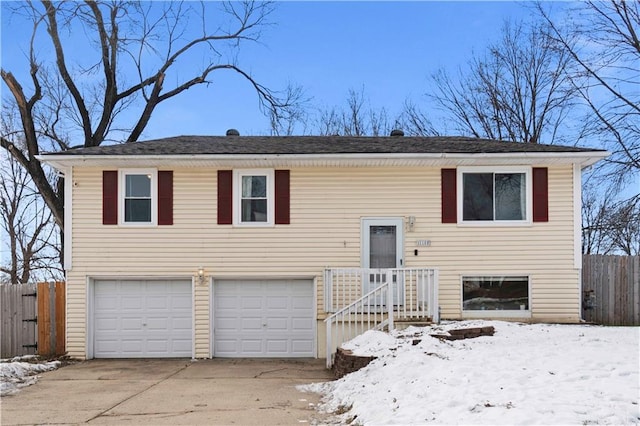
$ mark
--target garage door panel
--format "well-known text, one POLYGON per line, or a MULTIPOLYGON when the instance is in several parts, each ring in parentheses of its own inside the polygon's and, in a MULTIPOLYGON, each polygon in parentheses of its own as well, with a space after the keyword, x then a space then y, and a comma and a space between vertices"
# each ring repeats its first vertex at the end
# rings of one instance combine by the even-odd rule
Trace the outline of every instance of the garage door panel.
POLYGON ((192 308, 193 301, 190 295, 189 296, 173 295, 170 300, 170 305, 172 309, 180 310, 184 310, 190 312, 192 308))
POLYGON ((289 298, 280 296, 279 297, 267 296, 266 299, 267 299, 267 303, 266 305, 268 309, 280 310, 284 310, 288 309, 289 305, 289 298))
POLYGON ((192 334, 191 281, 154 281, 150 280, 120 281, 97 281, 94 286, 94 357, 99 358, 149 357, 190 357, 192 353, 192 334))
MULTIPOLYGON (((111 293, 112 288, 115 287, 119 294, 125 295, 132 294, 136 296, 145 291, 144 282, 140 281, 136 281, 130 280, 131 281, 126 281, 126 285, 122 285, 124 281, 113 281, 108 284, 112 287, 107 290, 111 293)), ((102 281, 100 284, 102 285, 102 281)))
POLYGON ((313 299, 308 297, 309 296, 292 296, 291 299, 291 307, 294 309, 300 309, 305 310, 309 309, 313 307, 313 299))
POLYGON ((293 339, 292 342, 292 348, 294 352, 312 352, 313 350, 313 341, 311 340, 297 340, 293 339))
POLYGON ((248 356, 255 355, 253 356, 258 356, 264 352, 263 345, 263 341, 260 339, 243 339, 240 343, 240 351, 248 356))
POLYGON ((263 307, 263 301, 261 297, 246 296, 248 297, 237 298, 240 300, 241 308, 250 310, 252 309, 257 310, 261 310, 263 307))
POLYGON ((168 300, 170 296, 151 296, 146 298, 146 307, 148 311, 159 310, 164 311, 168 309, 170 305, 168 300))
POLYGON ((165 353, 169 351, 169 345, 167 339, 148 339, 146 342, 149 353, 165 353))
POLYGON ((262 331, 262 317, 253 318, 241 318, 239 322, 240 322, 241 326, 240 330, 238 330, 240 333, 262 331))
POLYGON ((272 318, 268 318, 266 323, 269 330, 275 332, 279 331, 286 332, 290 329, 288 318, 276 318, 270 317, 272 318))
POLYGON ((150 332, 156 330, 164 332, 164 331, 170 329, 174 329, 169 325, 174 321, 170 321, 166 318, 147 318, 145 325, 146 329, 150 332))
POLYGON ((125 332, 128 331, 132 331, 137 332, 137 331, 142 329, 143 327, 143 323, 141 319, 139 318, 122 318, 120 323, 120 327, 121 331, 125 332))
POLYGON ((272 339, 267 341, 267 351, 271 353, 276 354, 286 355, 288 351, 288 340, 284 339, 280 340, 274 340, 272 339))
POLYGON ((239 331, 238 328, 238 320, 235 318, 221 318, 216 320, 216 328, 220 330, 227 331, 239 331))
POLYGON ((313 320, 308 318, 292 318, 292 328, 296 330, 300 330, 309 331, 313 330, 313 320))
POLYGON ((314 346, 315 339, 313 282, 309 280, 227 280, 214 283, 214 318, 213 336, 215 357, 315 357, 314 346))
POLYGON ((188 352, 190 353, 192 349, 192 344, 191 339, 187 339, 181 340, 174 339, 172 343, 173 345, 173 350, 174 352, 183 353, 188 352))
POLYGON ((129 339, 127 338, 122 338, 120 351, 118 351, 116 346, 114 353, 121 352, 125 355, 133 357, 134 356, 138 356, 142 352, 143 344, 143 340, 138 338, 129 339))
POLYGON ((171 319, 171 328, 174 330, 191 331, 192 327, 192 322, 191 318, 185 318, 175 318, 171 319))
POLYGON ((123 310, 132 310, 134 311, 142 309, 144 305, 143 299, 141 295, 122 295, 119 302, 121 302, 116 305, 123 310))

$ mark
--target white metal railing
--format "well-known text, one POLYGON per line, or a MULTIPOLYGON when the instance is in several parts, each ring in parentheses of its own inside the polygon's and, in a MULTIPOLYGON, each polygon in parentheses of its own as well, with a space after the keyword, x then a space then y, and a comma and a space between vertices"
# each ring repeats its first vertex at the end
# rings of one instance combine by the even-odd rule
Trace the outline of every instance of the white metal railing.
POLYGON ((325 320, 327 327, 327 366, 331 366, 332 360, 331 356, 339 345, 370 329, 387 327, 392 330, 394 320, 418 320, 428 319, 435 322, 439 322, 438 293, 438 270, 430 268, 405 268, 383 269, 349 268, 326 268, 324 276, 324 311, 332 314, 325 320))
POLYGON ((388 325, 389 330, 393 330, 393 304, 387 304, 386 300, 391 300, 393 296, 391 282, 386 282, 367 293, 350 304, 342 308, 325 319, 326 327, 326 350, 327 368, 331 368, 333 362, 332 355, 338 346, 370 329, 381 329, 388 325))
POLYGON ((336 312, 360 298, 365 294, 389 281, 391 288, 395 317, 399 319, 428 318, 435 322, 439 321, 438 302, 438 270, 431 268, 405 268, 383 269, 349 268, 326 268, 324 275, 324 310, 328 313, 336 312))

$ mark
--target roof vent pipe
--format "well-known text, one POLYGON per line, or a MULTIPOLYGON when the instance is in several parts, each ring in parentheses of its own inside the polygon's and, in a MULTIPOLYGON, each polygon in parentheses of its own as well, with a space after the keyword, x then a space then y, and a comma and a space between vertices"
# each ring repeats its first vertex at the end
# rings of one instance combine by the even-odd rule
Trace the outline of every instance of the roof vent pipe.
POLYGON ((390 136, 393 137, 403 137, 404 135, 404 131, 401 129, 395 129, 391 131, 390 136))
POLYGON ((240 134, 238 130, 236 129, 228 129, 226 132, 226 136, 240 136, 240 134))

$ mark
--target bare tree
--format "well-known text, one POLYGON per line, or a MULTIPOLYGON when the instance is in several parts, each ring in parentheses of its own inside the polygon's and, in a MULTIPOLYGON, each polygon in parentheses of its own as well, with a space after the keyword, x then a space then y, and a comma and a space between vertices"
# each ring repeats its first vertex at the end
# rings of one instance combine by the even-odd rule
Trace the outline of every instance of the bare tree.
MULTIPOLYGON (((488 47, 486 53, 480 56, 474 55, 467 66, 455 76, 444 70, 437 71, 431 78, 434 88, 429 96, 453 123, 457 131, 479 137, 528 143, 555 142, 559 139, 559 131, 570 107, 573 94, 566 75, 565 70, 569 62, 569 54, 556 48, 546 35, 546 30, 538 24, 527 26, 523 24, 514 25, 507 22, 503 27, 501 39, 488 47)), ((412 122, 423 122, 415 109, 405 109, 412 122)))
POLYGON ((640 2, 619 0, 597 1, 588 0, 573 4, 558 20, 554 19, 543 3, 538 4, 538 11, 548 24, 550 35, 572 60, 573 67, 569 75, 571 82, 589 109, 585 122, 585 136, 598 141, 613 152, 607 160, 612 167, 608 178, 613 177, 620 183, 624 183, 633 172, 637 173, 640 167, 640 2))
POLYGON ((312 105, 311 99, 307 99, 299 92, 297 98, 301 100, 294 108, 290 108, 286 114, 282 114, 282 120, 271 120, 271 134, 282 135, 290 136, 295 134, 331 136, 335 135, 346 136, 382 136, 389 135, 392 129, 403 128, 404 122, 404 117, 401 113, 396 119, 391 119, 388 110, 384 107, 377 109, 372 106, 363 86, 359 90, 351 89, 347 93, 345 105, 338 105, 330 107, 312 105))
POLYGON ((618 186, 612 181, 608 187, 603 186, 602 179, 597 175, 593 174, 588 177, 583 185, 582 196, 582 250, 584 254, 615 254, 636 255, 640 254, 640 194, 620 199, 625 194, 618 192, 618 186))
POLYGON ((363 87, 358 92, 354 89, 349 90, 346 100, 346 107, 335 106, 331 108, 320 109, 315 120, 315 125, 316 133, 322 135, 365 136, 387 136, 394 128, 399 127, 398 119, 394 120, 390 118, 388 113, 385 108, 376 109, 371 106, 363 87))
POLYGON ((157 106, 198 85, 210 85, 218 71, 228 70, 241 76, 255 89, 262 107, 278 120, 281 112, 295 103, 295 99, 284 97, 262 85, 248 72, 241 68, 236 59, 244 42, 256 42, 274 6, 269 2, 235 2, 223 3, 96 1, 71 2, 43 1, 9 4, 17 15, 28 18, 33 26, 31 39, 26 41, 28 77, 20 82, 20 74, 2 67, 1 76, 10 98, 2 101, 18 109, 20 117, 19 137, 26 143, 24 149, 18 146, 5 134, 0 136, 1 145, 28 173, 53 215, 56 223, 63 229, 63 202, 60 185, 50 183, 37 157, 43 149, 52 150, 67 149, 73 139, 86 147, 98 146, 107 140, 134 142, 140 138, 157 106), (48 63, 39 54, 50 47, 54 60, 48 63), (47 40, 50 46, 41 45, 47 40))
POLYGON ((630 256, 633 255, 640 255, 640 195, 639 195, 623 201, 614 206, 608 213, 608 217, 609 235, 613 245, 616 250, 630 256))
POLYGON ((2 169, 0 173, 0 214, 1 224, 4 233, 7 237, 7 247, 10 251, 10 258, 0 266, 0 281, 14 284, 25 283, 35 280, 61 279, 64 275, 60 263, 60 255, 57 237, 58 233, 51 212, 44 203, 33 184, 28 173, 4 150, 1 154, 2 169))
POLYGON ((614 203, 612 193, 609 191, 602 192, 598 184, 593 181, 588 181, 583 184, 582 191, 582 254, 610 254, 614 249, 614 245, 609 230, 609 213, 614 203))
POLYGON ((400 121, 402 123, 402 127, 407 134, 413 136, 435 136, 442 135, 442 129, 437 128, 431 119, 420 107, 410 100, 406 100, 403 107, 403 110, 400 121))

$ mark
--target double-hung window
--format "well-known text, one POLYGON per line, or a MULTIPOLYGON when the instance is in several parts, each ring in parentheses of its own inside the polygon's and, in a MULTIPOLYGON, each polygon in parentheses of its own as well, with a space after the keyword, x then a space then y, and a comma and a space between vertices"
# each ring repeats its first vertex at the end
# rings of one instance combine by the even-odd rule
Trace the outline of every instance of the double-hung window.
POLYGON ((531 205, 532 201, 531 180, 531 168, 520 168, 492 169, 484 167, 459 168, 458 191, 459 196, 458 205, 458 217, 462 219, 462 223, 529 223, 531 219, 531 205))
POLYGON ((274 171, 270 169, 260 169, 256 170, 234 170, 234 186, 236 193, 234 198, 235 206, 235 225, 242 225, 266 226, 274 224, 274 171))
POLYGON ((156 170, 138 169, 120 170, 121 196, 120 223, 127 224, 155 224, 157 213, 157 201, 156 196, 157 174, 156 170))

